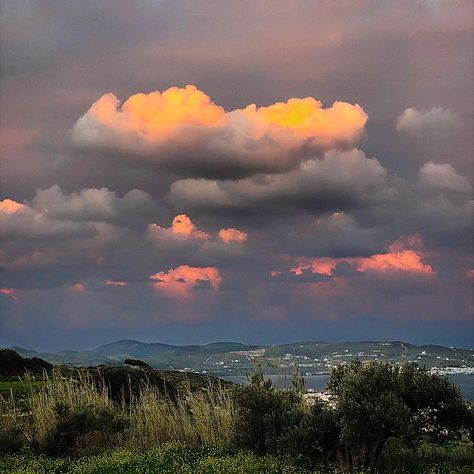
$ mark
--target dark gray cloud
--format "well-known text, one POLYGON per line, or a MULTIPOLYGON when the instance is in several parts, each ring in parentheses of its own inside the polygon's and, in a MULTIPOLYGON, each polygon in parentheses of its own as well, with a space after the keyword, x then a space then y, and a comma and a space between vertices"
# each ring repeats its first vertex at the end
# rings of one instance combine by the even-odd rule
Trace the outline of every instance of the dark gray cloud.
POLYGON ((291 213, 294 209, 320 212, 349 209, 360 206, 369 205, 383 199, 385 193, 389 192, 386 172, 377 160, 367 158, 359 149, 346 152, 328 151, 321 160, 314 160, 304 163, 296 170, 274 176, 262 175, 252 178, 229 182, 206 180, 178 180, 172 184, 166 200, 176 207, 196 209, 202 211, 246 213, 284 212, 291 213))

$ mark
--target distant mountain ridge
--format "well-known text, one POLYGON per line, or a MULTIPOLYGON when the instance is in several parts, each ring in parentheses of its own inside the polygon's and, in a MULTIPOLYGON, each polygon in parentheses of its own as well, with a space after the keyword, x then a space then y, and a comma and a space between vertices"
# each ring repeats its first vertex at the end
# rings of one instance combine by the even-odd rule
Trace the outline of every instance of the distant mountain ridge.
POLYGON ((147 343, 131 339, 124 339, 102 345, 90 350, 47 352, 40 352, 19 347, 11 347, 24 357, 39 357, 53 364, 64 364, 76 366, 93 366, 102 364, 110 366, 120 366, 125 359, 140 359, 156 369, 173 369, 194 371, 218 375, 241 375, 253 370, 255 365, 254 360, 258 359, 264 362, 264 370, 268 373, 281 373, 297 364, 307 373, 325 373, 336 363, 347 362, 357 357, 362 360, 386 360, 394 363, 405 362, 415 362, 423 366, 442 368, 455 367, 461 369, 474 367, 474 349, 447 347, 432 344, 416 345, 399 341, 367 341, 343 342, 305 341, 285 344, 269 345, 249 345, 237 342, 217 342, 201 345, 173 345, 159 342, 147 343))

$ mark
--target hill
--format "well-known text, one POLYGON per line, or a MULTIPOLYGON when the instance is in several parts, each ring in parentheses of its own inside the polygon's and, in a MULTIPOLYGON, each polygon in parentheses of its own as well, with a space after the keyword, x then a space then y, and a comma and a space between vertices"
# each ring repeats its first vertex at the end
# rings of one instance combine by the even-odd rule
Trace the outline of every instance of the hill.
POLYGON ((26 358, 23 357, 14 350, 10 349, 0 349, 0 378, 8 378, 20 376, 24 376, 26 372, 27 372, 33 375, 43 375, 44 372, 48 372, 53 368, 52 364, 38 357, 26 358))
POLYGON ((334 365, 350 361, 355 358, 362 360, 385 360, 393 363, 412 362, 434 369, 474 373, 474 350, 433 345, 416 345, 398 341, 373 341, 339 342, 306 341, 287 344, 253 346, 235 342, 218 342, 202 345, 179 346, 160 343, 146 343, 134 340, 122 340, 99 346, 95 349, 80 351, 66 351, 42 353, 21 348, 13 348, 24 357, 39 357, 53 364, 66 364, 74 366, 87 366, 104 365, 113 367, 122 365, 125 359, 140 359, 155 369, 187 371, 222 376, 247 374, 253 371, 256 358, 262 362, 265 372, 269 374, 282 374, 291 372, 296 363, 305 374, 325 373, 334 365))

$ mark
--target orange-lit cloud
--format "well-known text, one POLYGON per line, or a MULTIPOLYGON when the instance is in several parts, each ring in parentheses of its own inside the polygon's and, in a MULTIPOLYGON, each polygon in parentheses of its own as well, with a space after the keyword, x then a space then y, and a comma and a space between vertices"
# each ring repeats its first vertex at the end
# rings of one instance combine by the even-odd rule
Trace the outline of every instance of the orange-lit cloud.
POLYGON ((124 281, 116 281, 108 279, 106 281, 106 285, 111 286, 116 286, 123 287, 127 285, 128 284, 124 281))
POLYGON ((423 264, 421 260, 422 256, 414 251, 410 250, 404 250, 404 251, 381 254, 377 254, 367 258, 357 259, 356 264, 356 268, 361 272, 370 271, 384 272, 389 271, 397 271, 429 274, 434 272, 431 266, 427 264, 423 264))
POLYGON ((282 272, 277 270, 271 270, 270 274, 272 278, 277 276, 281 275, 282 272))
POLYGON ((195 239, 202 240, 207 240, 211 237, 209 234, 197 228, 196 226, 188 216, 184 214, 176 216, 173 220, 169 228, 164 228, 156 224, 149 224, 149 230, 152 234, 155 233, 163 233, 171 236, 172 237, 178 237, 195 239))
POLYGON ((203 239, 204 240, 209 238, 209 234, 198 229, 195 225, 187 215, 182 214, 177 216, 174 218, 170 228, 171 231, 176 233, 181 234, 195 238, 203 239))
POLYGON ((76 293, 82 293, 86 290, 86 286, 83 283, 79 282, 70 286, 71 291, 72 291, 76 293))
POLYGON ((218 235, 220 239, 226 243, 237 242, 242 242, 246 241, 248 236, 246 232, 241 231, 237 229, 231 228, 227 228, 225 229, 220 229, 218 235))
POLYGON ((297 265, 291 268, 291 272, 297 275, 302 275, 304 271, 309 270, 313 273, 324 275, 331 275, 337 264, 339 260, 331 258, 324 257, 322 258, 318 258, 312 259, 304 258, 298 259, 297 265))
POLYGON ((191 294, 191 291, 204 282, 208 283, 211 289, 218 290, 222 279, 218 270, 216 267, 193 267, 186 265, 182 265, 176 268, 160 272, 150 276, 149 279, 153 281, 153 286, 164 293, 173 296, 187 296, 191 294))
POLYGON ((272 173, 286 171, 297 167, 302 161, 315 158, 315 153, 334 149, 354 147, 363 135, 368 116, 360 106, 338 101, 328 108, 323 108, 322 103, 312 97, 294 98, 265 107, 258 108, 255 104, 227 112, 194 86, 189 85, 184 88, 173 87, 163 92, 139 93, 122 103, 111 93, 102 96, 76 123, 72 132, 73 142, 78 146, 110 152, 110 156, 117 152, 135 161, 140 160, 188 176, 233 178, 253 175, 260 172, 272 173))
POLYGON ((242 112, 250 121, 258 123, 259 119, 265 123, 265 127, 272 126, 290 130, 296 135, 312 140, 316 140, 326 148, 332 148, 338 141, 357 142, 367 120, 367 116, 361 107, 343 102, 336 102, 329 108, 323 109, 322 102, 310 97, 301 99, 295 98, 290 99, 286 102, 279 102, 269 106, 257 108, 254 104, 247 106, 242 112))
POLYGON ((0 295, 4 295, 13 299, 17 299, 16 292, 16 290, 15 289, 7 288, 0 288, 0 295))
POLYGON ((25 206, 22 204, 10 199, 3 199, 5 200, 0 200, 0 212, 2 213, 9 214, 13 214, 23 209, 25 206))
POLYGON ((399 239, 390 245, 387 253, 375 254, 368 257, 342 258, 331 258, 327 257, 319 258, 301 258, 297 260, 297 264, 290 271, 297 275, 302 275, 304 271, 309 270, 313 273, 331 276, 339 263, 346 263, 359 272, 377 272, 381 273, 400 272, 404 272, 422 274, 434 274, 433 268, 429 265, 422 262, 422 257, 421 248, 422 244, 421 237, 416 234, 411 236, 405 236, 399 239))

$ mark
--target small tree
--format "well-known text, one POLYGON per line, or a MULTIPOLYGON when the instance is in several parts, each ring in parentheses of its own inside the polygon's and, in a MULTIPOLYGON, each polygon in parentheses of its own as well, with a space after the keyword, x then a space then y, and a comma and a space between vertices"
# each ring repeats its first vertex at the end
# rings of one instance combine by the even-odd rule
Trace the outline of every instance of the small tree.
POLYGON ((314 464, 326 464, 335 460, 340 451, 341 446, 340 441, 340 426, 337 412, 326 401, 315 399, 311 405, 305 407, 304 414, 301 418, 298 425, 294 426, 281 440, 281 451, 293 456, 299 458, 309 461, 314 464))
POLYGON ((379 459, 388 440, 393 437, 399 438, 415 449, 421 437, 425 436, 436 442, 458 437, 469 432, 470 428, 468 420, 472 420, 471 407, 463 398, 458 388, 443 377, 430 373, 425 369, 412 365, 397 366, 381 362, 363 363, 356 361, 346 366, 339 366, 332 370, 328 384, 328 388, 335 397, 338 416, 341 428, 341 441, 345 448, 345 456, 347 464, 376 469, 379 459))
POLYGON ((233 430, 234 443, 239 447, 261 453, 277 452, 282 440, 291 429, 299 423, 302 417, 302 412, 298 408, 302 402, 302 396, 294 390, 275 390, 270 379, 265 379, 261 368, 257 366, 257 372, 251 377, 249 385, 236 388, 234 392, 234 400, 236 407, 236 413, 233 430))

